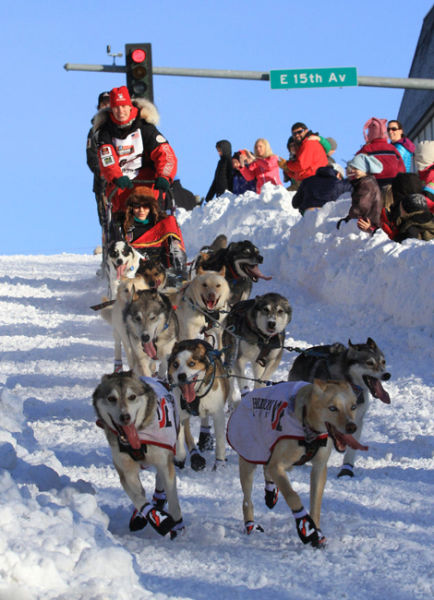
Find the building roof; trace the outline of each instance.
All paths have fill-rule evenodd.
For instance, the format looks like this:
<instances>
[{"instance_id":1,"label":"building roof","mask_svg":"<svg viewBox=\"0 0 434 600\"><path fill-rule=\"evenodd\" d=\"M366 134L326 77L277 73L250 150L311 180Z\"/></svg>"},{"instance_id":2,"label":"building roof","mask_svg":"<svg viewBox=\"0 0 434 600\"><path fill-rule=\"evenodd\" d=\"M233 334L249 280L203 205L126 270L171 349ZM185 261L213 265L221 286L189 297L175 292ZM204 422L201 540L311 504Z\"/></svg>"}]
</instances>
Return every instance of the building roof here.
<instances>
[{"instance_id":1,"label":"building roof","mask_svg":"<svg viewBox=\"0 0 434 600\"><path fill-rule=\"evenodd\" d=\"M434 90L421 90L407 89L404 93L398 116L399 121L403 124L404 130L410 138L415 137L418 133L434 115ZM434 70L434 5L424 18L421 31L412 63L409 74L409 78L433 78Z\"/></svg>"}]
</instances>

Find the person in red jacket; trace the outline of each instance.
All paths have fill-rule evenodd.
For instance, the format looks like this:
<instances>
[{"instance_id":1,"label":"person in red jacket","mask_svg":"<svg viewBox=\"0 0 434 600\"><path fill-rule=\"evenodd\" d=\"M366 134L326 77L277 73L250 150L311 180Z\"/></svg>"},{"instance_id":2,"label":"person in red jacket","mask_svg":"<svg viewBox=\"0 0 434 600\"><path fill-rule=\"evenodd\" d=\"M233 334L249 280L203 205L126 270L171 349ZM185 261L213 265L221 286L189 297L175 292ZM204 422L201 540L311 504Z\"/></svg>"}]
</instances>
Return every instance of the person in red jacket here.
<instances>
[{"instance_id":1,"label":"person in red jacket","mask_svg":"<svg viewBox=\"0 0 434 600\"><path fill-rule=\"evenodd\" d=\"M159 117L156 107L146 99L137 98L132 102L126 85L110 90L110 107L99 112L94 118L94 129L98 152L101 176L107 181L107 198L114 192L112 199L112 213L124 212L127 199L135 185L141 185L139 180L155 180L154 189L156 198L161 192L166 192L173 180L177 169L177 158L169 143L156 127Z\"/></svg>"},{"instance_id":2,"label":"person in red jacket","mask_svg":"<svg viewBox=\"0 0 434 600\"><path fill-rule=\"evenodd\" d=\"M240 166L239 170L242 176L248 181L256 180L256 193L260 194L262 188L265 183L270 182L274 185L282 185L279 172L278 157L272 151L268 139L260 138L256 140L254 148L254 154L247 150L243 153L241 153L239 158Z\"/></svg>"},{"instance_id":3,"label":"person in red jacket","mask_svg":"<svg viewBox=\"0 0 434 600\"><path fill-rule=\"evenodd\" d=\"M376 158L383 164L383 170L379 173L374 174L380 187L390 184L396 175L401 172L406 172L406 168L400 153L397 148L387 142L387 127L386 129L387 120L373 117L366 122L364 126L363 131L366 142L356 154L365 154Z\"/></svg>"},{"instance_id":4,"label":"person in red jacket","mask_svg":"<svg viewBox=\"0 0 434 600\"><path fill-rule=\"evenodd\" d=\"M295 158L287 161L280 160L279 165L289 177L297 182L300 182L308 177L314 176L318 168L323 167L328 165L328 157L325 149L321 142L321 137L310 131L304 123L297 122L291 127L292 135L296 148L296 153Z\"/></svg>"}]
</instances>

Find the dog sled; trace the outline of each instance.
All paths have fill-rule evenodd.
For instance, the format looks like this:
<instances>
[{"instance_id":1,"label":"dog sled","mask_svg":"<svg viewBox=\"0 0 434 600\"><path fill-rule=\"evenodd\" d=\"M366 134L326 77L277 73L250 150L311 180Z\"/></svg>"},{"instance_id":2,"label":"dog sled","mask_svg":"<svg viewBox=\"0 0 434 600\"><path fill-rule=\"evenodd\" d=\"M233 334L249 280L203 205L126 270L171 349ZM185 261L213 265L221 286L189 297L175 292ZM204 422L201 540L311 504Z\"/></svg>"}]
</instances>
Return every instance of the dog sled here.
<instances>
[{"instance_id":1,"label":"dog sled","mask_svg":"<svg viewBox=\"0 0 434 600\"><path fill-rule=\"evenodd\" d=\"M167 214L166 218L156 224L139 238L133 242L123 232L123 221L124 213L113 213L113 207L112 203L116 190L111 191L105 202L106 210L106 217L104 225L103 255L104 272L109 279L108 261L109 257L109 248L115 242L125 242L129 244L142 255L143 260L155 259L160 260L167 272L169 286L179 287L182 282L187 278L185 246L181 230L175 217L176 206L171 188L165 194L160 190L157 200L160 210ZM135 180L134 183L140 186L145 185L153 188L155 180Z\"/></svg>"}]
</instances>

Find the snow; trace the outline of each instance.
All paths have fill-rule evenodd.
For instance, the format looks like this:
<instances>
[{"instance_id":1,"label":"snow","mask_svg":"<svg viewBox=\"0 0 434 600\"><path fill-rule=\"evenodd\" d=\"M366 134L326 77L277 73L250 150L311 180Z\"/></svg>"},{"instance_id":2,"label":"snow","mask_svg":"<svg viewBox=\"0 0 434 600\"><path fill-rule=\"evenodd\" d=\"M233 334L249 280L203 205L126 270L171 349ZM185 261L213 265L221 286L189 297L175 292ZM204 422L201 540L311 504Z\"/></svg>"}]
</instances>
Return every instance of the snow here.
<instances>
[{"instance_id":1,"label":"snow","mask_svg":"<svg viewBox=\"0 0 434 600\"><path fill-rule=\"evenodd\" d=\"M187 467L178 473L178 489L187 533L174 541L160 537L149 527L132 534L127 527L132 508L113 467L104 434L96 425L90 397L102 374L112 370L113 342L109 326L89 308L107 292L104 282L96 276L100 257L68 254L49 256L3 256L0 266L0 540L0 599L134 600L267 598L315 600L329 597L374 600L388 597L398 600L434 598L433 456L434 420L432 416L433 310L433 278L429 274L434 257L434 243L412 241L396 244L380 231L371 237L359 231L353 221L336 228L336 221L347 214L350 200L345 197L301 218L291 205L292 193L267 183L260 196L250 192L240 198L228 193L190 213L180 210L178 214L190 258L222 232L231 240L251 239L264 253L263 273L274 278L254 285L253 294L276 291L288 297L294 314L287 331L286 344L296 348L337 341L364 342L370 335L385 353L392 379L385 384L393 402L388 405L372 400L361 441L369 445L369 452L358 455L355 479L336 479L342 457L332 452L320 523L329 543L324 552L303 546L296 535L293 519L282 497L272 512L264 506L262 473L257 469L254 492L256 519L266 530L248 537L242 533L241 491L237 471L237 457L229 447L227 467L212 472L213 452L205 453L210 467L199 473ZM292 480L308 508L309 470L307 466L293 470ZM285 380L296 352L286 352L274 380ZM153 492L154 474L145 470L141 478L149 494Z\"/></svg>"}]
</instances>

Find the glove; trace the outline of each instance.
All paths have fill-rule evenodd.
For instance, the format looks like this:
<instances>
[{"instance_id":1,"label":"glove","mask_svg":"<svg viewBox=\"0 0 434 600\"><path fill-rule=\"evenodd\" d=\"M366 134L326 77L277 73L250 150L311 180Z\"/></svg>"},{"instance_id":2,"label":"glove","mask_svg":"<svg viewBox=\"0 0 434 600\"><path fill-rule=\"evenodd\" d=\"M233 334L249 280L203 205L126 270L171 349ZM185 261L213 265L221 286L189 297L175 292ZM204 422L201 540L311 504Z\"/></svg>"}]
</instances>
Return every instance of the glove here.
<instances>
[{"instance_id":1,"label":"glove","mask_svg":"<svg viewBox=\"0 0 434 600\"><path fill-rule=\"evenodd\" d=\"M131 180L126 176L120 176L122 177L115 178L113 181L118 188L123 189L129 188L127 189L132 189L134 186Z\"/></svg>"},{"instance_id":2,"label":"glove","mask_svg":"<svg viewBox=\"0 0 434 600\"><path fill-rule=\"evenodd\" d=\"M166 178L162 177L157 177L155 181L155 188L164 192L168 191L170 186L169 182Z\"/></svg>"}]
</instances>

